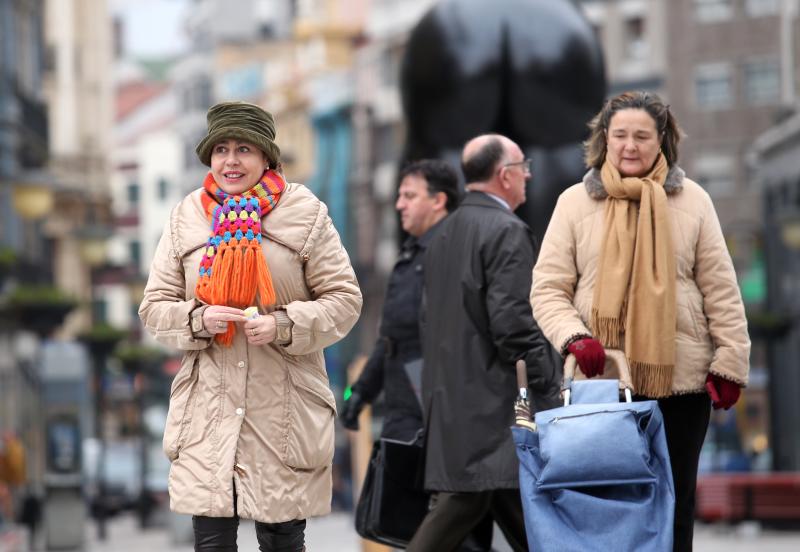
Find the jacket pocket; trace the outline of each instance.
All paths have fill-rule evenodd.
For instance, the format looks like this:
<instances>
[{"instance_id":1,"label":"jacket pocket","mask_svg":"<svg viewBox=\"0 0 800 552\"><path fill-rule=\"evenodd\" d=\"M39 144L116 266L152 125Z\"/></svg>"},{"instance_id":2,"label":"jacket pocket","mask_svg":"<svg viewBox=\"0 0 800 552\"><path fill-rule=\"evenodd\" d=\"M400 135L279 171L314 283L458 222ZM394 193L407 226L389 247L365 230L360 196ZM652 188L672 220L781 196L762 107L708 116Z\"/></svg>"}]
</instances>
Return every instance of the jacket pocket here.
<instances>
[{"instance_id":1,"label":"jacket pocket","mask_svg":"<svg viewBox=\"0 0 800 552\"><path fill-rule=\"evenodd\" d=\"M678 303L676 311L677 320L676 321L676 329L678 335L682 334L693 340L698 340L698 330L695 318L689 306L684 304Z\"/></svg>"},{"instance_id":2,"label":"jacket pocket","mask_svg":"<svg viewBox=\"0 0 800 552\"><path fill-rule=\"evenodd\" d=\"M177 459L180 450L188 435L188 428L191 422L197 393L197 383L199 375L199 352L194 351L186 354L183 361L183 366L173 381L170 392L170 399L163 440L163 450L171 462Z\"/></svg>"},{"instance_id":3,"label":"jacket pocket","mask_svg":"<svg viewBox=\"0 0 800 552\"><path fill-rule=\"evenodd\" d=\"M677 290L677 333L686 335L693 341L702 342L708 339L708 325L706 317L703 311L703 296L699 289L695 286L693 282L683 282Z\"/></svg>"},{"instance_id":4,"label":"jacket pocket","mask_svg":"<svg viewBox=\"0 0 800 552\"><path fill-rule=\"evenodd\" d=\"M335 405L332 393L327 387L320 389L313 388L304 382L294 381L290 379L288 397L288 430L284 447L284 463L289 467L306 470L314 470L331 464L334 452L334 423Z\"/></svg>"}]
</instances>

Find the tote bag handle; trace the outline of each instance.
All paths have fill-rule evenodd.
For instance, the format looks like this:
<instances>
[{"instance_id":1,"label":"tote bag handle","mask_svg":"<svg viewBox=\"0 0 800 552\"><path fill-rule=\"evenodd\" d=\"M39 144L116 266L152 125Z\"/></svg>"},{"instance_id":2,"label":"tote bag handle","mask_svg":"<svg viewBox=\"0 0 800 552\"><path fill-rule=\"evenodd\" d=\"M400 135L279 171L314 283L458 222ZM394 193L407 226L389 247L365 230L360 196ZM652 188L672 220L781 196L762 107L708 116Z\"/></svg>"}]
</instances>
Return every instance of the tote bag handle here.
<instances>
[{"instance_id":1,"label":"tote bag handle","mask_svg":"<svg viewBox=\"0 0 800 552\"><path fill-rule=\"evenodd\" d=\"M633 387L631 379L629 366L624 352L617 349L606 349L606 366L611 366L616 367L619 378L619 382L620 388L624 390L626 402L632 402L632 398L631 394ZM563 371L564 375L562 387L565 406L570 404L570 398L571 388L577 365L577 358L570 353L565 360Z\"/></svg>"}]
</instances>

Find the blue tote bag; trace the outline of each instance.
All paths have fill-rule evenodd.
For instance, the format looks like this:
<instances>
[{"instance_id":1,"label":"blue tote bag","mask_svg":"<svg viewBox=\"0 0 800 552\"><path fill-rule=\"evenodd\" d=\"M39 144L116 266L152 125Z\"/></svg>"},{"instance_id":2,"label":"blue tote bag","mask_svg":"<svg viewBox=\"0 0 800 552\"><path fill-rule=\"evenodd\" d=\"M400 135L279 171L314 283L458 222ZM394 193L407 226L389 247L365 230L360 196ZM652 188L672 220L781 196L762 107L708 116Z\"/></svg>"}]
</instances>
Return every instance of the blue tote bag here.
<instances>
[{"instance_id":1,"label":"blue tote bag","mask_svg":"<svg viewBox=\"0 0 800 552\"><path fill-rule=\"evenodd\" d=\"M589 380L573 381L576 360L570 355L564 365L564 386L565 406L538 412L532 427L514 426L512 430L520 463L520 488L529 547L536 551L606 552L612 550L667 552L672 551L674 504L674 489L661 412L655 400L632 402L629 371L622 351L607 351L608 362L616 365L621 380ZM625 392L625 400L620 402L620 388Z\"/></svg>"}]
</instances>

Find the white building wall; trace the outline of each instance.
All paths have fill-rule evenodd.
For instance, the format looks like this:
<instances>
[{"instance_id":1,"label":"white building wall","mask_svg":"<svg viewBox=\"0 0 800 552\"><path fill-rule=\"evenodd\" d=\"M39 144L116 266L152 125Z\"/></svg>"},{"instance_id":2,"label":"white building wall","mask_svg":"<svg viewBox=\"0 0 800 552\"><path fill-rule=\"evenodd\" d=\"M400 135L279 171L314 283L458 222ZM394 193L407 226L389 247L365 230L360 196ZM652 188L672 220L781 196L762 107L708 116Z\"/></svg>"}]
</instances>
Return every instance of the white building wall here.
<instances>
[{"instance_id":1,"label":"white building wall","mask_svg":"<svg viewBox=\"0 0 800 552\"><path fill-rule=\"evenodd\" d=\"M51 92L49 96L49 145L51 153L55 155L70 155L78 152L78 145L74 135L78 125L76 69L75 26L75 13L73 1L48 0L45 6L45 31L47 38L47 46L52 57L53 68L49 85Z\"/></svg>"},{"instance_id":2,"label":"white building wall","mask_svg":"<svg viewBox=\"0 0 800 552\"><path fill-rule=\"evenodd\" d=\"M120 285L109 285L107 286L98 286L95 291L96 296L105 303L106 322L111 325L117 328L129 328L133 322L133 311L131 307L130 292L126 286Z\"/></svg>"},{"instance_id":3,"label":"white building wall","mask_svg":"<svg viewBox=\"0 0 800 552\"><path fill-rule=\"evenodd\" d=\"M167 128L160 131L147 134L141 138L138 148L140 195L140 226L141 260L140 269L142 273L147 274L163 229L172 209L183 196L182 189L185 184L182 180L182 143L178 135L174 130ZM167 192L164 197L160 197L159 182L163 178L167 183ZM201 186L202 182L197 182L192 185L193 189Z\"/></svg>"},{"instance_id":4,"label":"white building wall","mask_svg":"<svg viewBox=\"0 0 800 552\"><path fill-rule=\"evenodd\" d=\"M106 0L47 0L45 4L45 32L47 46L52 63L46 84L49 107L50 152L58 176L67 183L95 193L107 192L108 168L107 164L110 130L112 125L111 58L111 23Z\"/></svg>"}]
</instances>

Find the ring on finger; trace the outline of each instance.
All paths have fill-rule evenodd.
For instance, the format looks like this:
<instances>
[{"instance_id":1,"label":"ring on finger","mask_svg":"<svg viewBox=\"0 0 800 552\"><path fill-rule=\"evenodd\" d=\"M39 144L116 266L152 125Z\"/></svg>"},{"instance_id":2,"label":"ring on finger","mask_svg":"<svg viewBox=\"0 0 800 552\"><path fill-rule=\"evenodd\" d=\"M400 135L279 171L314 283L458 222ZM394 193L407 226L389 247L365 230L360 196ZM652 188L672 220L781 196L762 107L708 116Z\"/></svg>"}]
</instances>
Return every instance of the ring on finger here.
<instances>
[{"instance_id":1,"label":"ring on finger","mask_svg":"<svg viewBox=\"0 0 800 552\"><path fill-rule=\"evenodd\" d=\"M222 321L217 321L216 323L216 327L219 328L224 328L226 325L226 323Z\"/></svg>"},{"instance_id":2,"label":"ring on finger","mask_svg":"<svg viewBox=\"0 0 800 552\"><path fill-rule=\"evenodd\" d=\"M257 333L255 328L254 328L252 329L251 330L251 334L254 338L255 337Z\"/></svg>"}]
</instances>

